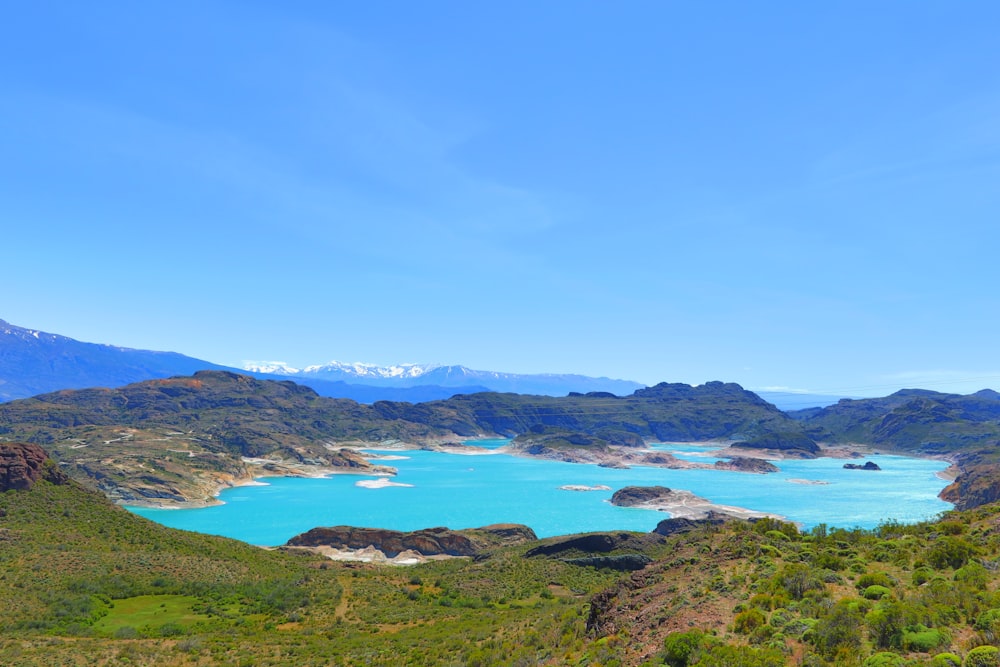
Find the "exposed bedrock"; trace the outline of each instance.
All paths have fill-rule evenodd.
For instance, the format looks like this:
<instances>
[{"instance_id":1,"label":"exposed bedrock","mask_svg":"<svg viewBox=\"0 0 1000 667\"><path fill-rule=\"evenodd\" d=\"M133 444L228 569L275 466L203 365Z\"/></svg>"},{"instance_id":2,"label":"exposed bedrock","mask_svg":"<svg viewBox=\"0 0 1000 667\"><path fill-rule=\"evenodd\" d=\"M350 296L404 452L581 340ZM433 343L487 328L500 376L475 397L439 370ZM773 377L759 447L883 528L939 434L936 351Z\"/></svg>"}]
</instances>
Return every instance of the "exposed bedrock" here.
<instances>
[{"instance_id":1,"label":"exposed bedrock","mask_svg":"<svg viewBox=\"0 0 1000 667\"><path fill-rule=\"evenodd\" d=\"M538 539L533 531L526 526L514 524L498 524L466 531L456 531L442 527L431 528L408 532L374 528L343 526L314 528L289 540L286 546L311 547L330 547L336 549L364 549L371 546L391 558L405 551L413 551L425 556L445 555L475 557L488 548L500 544L513 544Z\"/></svg>"}]
</instances>

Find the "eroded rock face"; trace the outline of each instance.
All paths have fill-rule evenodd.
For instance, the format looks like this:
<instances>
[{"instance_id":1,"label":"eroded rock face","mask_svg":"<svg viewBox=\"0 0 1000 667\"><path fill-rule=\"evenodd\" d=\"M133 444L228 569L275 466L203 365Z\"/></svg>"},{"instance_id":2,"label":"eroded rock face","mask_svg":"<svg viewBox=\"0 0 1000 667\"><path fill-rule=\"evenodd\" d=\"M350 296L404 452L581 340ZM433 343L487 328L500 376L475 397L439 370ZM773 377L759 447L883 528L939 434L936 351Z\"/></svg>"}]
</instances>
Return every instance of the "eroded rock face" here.
<instances>
[{"instance_id":1,"label":"eroded rock face","mask_svg":"<svg viewBox=\"0 0 1000 667\"><path fill-rule=\"evenodd\" d=\"M1000 476L996 475L995 466L988 464L975 464L963 466L961 474L939 494L940 499L953 503L958 510L966 510L1000 500Z\"/></svg>"},{"instance_id":2,"label":"eroded rock face","mask_svg":"<svg viewBox=\"0 0 1000 667\"><path fill-rule=\"evenodd\" d=\"M289 540L286 546L311 547L325 546L340 549L363 549L371 547L392 558L405 551L412 551L424 556L436 556L440 555L473 557L481 554L486 544L461 532L442 527L431 528L408 532L383 529L343 526L314 528ZM536 539L529 527L510 524L501 524L473 530L469 532L488 534L488 542L512 543Z\"/></svg>"},{"instance_id":3,"label":"eroded rock face","mask_svg":"<svg viewBox=\"0 0 1000 667\"><path fill-rule=\"evenodd\" d=\"M690 532L706 525L720 525L728 520L732 520L732 517L715 511L709 511L704 518L696 519L681 517L672 518L661 521L653 531L655 533L659 535L666 536Z\"/></svg>"},{"instance_id":4,"label":"eroded rock face","mask_svg":"<svg viewBox=\"0 0 1000 667\"><path fill-rule=\"evenodd\" d=\"M643 487L635 486L627 486L618 490L612 495L611 502L613 505L625 507L633 507L640 506L661 501L667 501L672 500L677 493L669 488L661 486L647 486Z\"/></svg>"},{"instance_id":5,"label":"eroded rock face","mask_svg":"<svg viewBox=\"0 0 1000 667\"><path fill-rule=\"evenodd\" d=\"M49 458L47 452L39 445L20 443L0 443L0 492L12 489L28 489L40 479L44 478L55 483L62 483L66 481L66 476L57 469L51 466L45 466L45 461Z\"/></svg>"}]
</instances>

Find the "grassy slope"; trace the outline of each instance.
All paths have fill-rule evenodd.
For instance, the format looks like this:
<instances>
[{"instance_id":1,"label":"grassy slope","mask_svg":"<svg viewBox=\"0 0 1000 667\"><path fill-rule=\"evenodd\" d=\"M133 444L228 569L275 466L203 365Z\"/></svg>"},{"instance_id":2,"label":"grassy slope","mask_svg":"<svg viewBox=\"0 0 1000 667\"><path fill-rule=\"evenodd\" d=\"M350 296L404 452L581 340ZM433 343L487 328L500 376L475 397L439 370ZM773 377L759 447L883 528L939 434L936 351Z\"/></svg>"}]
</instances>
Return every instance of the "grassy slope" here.
<instances>
[{"instance_id":1,"label":"grassy slope","mask_svg":"<svg viewBox=\"0 0 1000 667\"><path fill-rule=\"evenodd\" d=\"M620 576L544 559L524 559L523 548L508 549L480 562L462 559L403 569L331 562L314 556L262 550L235 541L169 529L132 515L74 484L59 486L40 481L29 491L0 493L0 664L156 665L243 664L263 665L310 664L471 664L480 659L500 665L511 655L560 664L567 652L583 649L586 597Z\"/></svg>"},{"instance_id":2,"label":"grassy slope","mask_svg":"<svg viewBox=\"0 0 1000 667\"><path fill-rule=\"evenodd\" d=\"M888 525L875 532L818 529L805 536L782 522L736 523L663 539L629 540L655 562L631 575L570 565L559 559L587 554L565 552L556 557L524 556L534 544L499 549L483 561L453 560L406 568L335 563L314 556L262 550L235 541L168 529L130 514L72 483L60 486L40 481L31 491L0 493L0 664L126 665L547 664L714 664L857 664L878 651L889 651L914 664L928 664L935 652L966 654L979 645L1000 642L1000 531L996 506L950 515L946 521L909 526ZM694 649L684 663L672 651L679 637L693 638Z\"/></svg>"}]
</instances>

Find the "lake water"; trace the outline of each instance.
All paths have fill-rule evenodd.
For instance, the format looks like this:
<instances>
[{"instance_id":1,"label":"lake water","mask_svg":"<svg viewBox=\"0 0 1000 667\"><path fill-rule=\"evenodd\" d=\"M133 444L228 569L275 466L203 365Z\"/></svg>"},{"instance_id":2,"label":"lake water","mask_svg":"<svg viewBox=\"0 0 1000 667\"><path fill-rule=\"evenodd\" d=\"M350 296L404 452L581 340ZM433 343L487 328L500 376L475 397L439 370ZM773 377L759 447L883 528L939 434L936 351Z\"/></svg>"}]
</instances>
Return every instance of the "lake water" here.
<instances>
[{"instance_id":1,"label":"lake water","mask_svg":"<svg viewBox=\"0 0 1000 667\"><path fill-rule=\"evenodd\" d=\"M225 504L199 509L169 510L129 507L131 511L171 527L231 537L261 546L279 545L298 534L318 526L348 525L403 530L442 526L455 529L477 527L495 523L521 523L532 527L540 537L591 531L619 529L649 531L670 515L653 510L615 507L608 502L614 490L630 485L660 485L690 491L713 502L781 515L808 528L822 522L831 526L872 528L890 519L908 523L932 518L952 506L936 497L946 482L935 475L947 466L939 461L880 455L865 457L881 466L881 472L844 470L844 459L824 459L773 461L782 471L765 475L713 470L672 470L642 466L624 470L511 456L493 451L507 441L477 441L476 455L418 451L370 451L402 458L384 462L399 469L391 482L408 486L358 486L379 481L375 476L337 475L326 478L265 478L262 485L227 489L218 496ZM687 444L653 446L689 460L713 462L705 447ZM560 489L563 485L606 486L612 490L571 491Z\"/></svg>"}]
</instances>

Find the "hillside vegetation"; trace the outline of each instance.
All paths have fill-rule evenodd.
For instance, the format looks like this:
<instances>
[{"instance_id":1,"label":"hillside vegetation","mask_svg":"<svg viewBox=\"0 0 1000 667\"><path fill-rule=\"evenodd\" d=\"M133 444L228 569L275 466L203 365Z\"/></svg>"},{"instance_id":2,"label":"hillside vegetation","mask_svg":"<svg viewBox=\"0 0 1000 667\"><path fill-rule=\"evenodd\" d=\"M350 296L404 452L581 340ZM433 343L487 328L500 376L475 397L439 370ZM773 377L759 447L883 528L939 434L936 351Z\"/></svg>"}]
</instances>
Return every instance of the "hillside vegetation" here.
<instances>
[{"instance_id":1,"label":"hillside vegetation","mask_svg":"<svg viewBox=\"0 0 1000 667\"><path fill-rule=\"evenodd\" d=\"M71 481L51 482L42 477L29 489L0 492L0 664L35 665L701 665L995 665L1000 643L1000 510L994 506L948 514L943 520L910 526L890 524L871 531L818 527L805 534L777 520L709 522L669 519L653 534L624 533L555 538L489 550L472 559L462 558L402 568L331 561L309 553L262 550L231 540L168 529L131 514Z\"/></svg>"}]
</instances>

